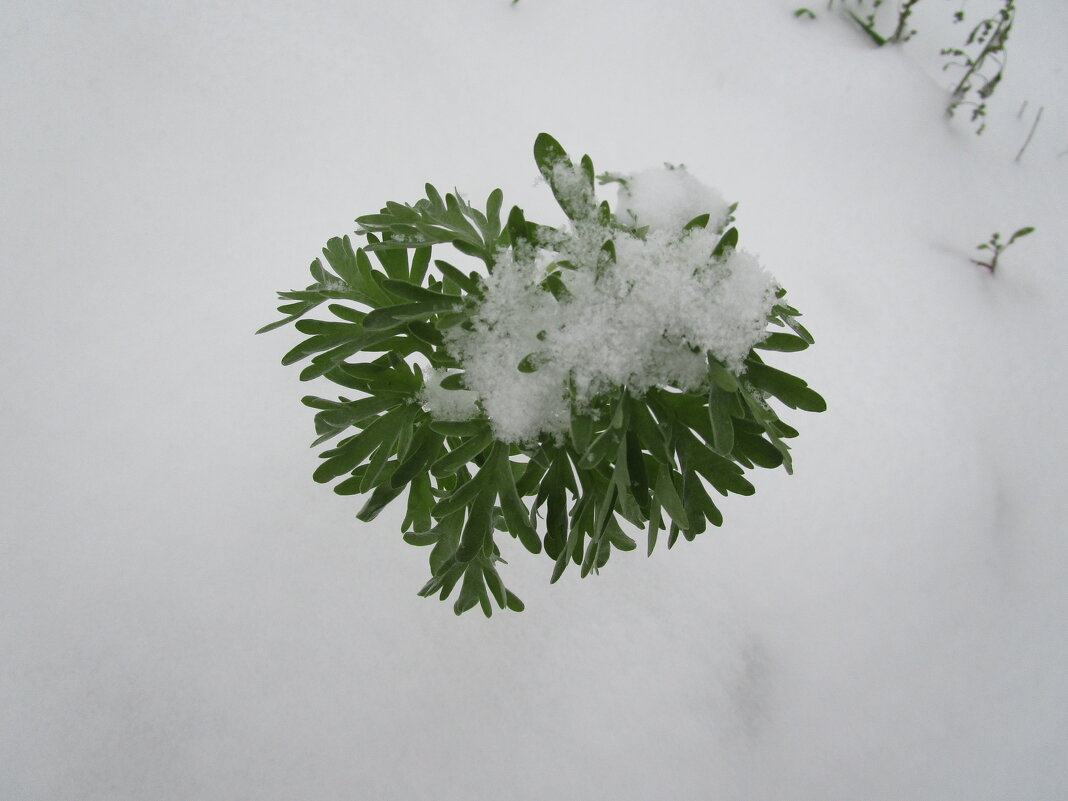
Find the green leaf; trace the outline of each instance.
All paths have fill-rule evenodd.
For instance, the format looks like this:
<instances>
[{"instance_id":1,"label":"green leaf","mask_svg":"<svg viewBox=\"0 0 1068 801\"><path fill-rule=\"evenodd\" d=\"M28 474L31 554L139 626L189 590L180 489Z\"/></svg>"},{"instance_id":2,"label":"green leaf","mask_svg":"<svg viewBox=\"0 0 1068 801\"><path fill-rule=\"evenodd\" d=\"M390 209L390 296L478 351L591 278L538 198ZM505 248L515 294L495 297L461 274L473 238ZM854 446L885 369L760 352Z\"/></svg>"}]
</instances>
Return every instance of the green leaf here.
<instances>
[{"instance_id":1,"label":"green leaf","mask_svg":"<svg viewBox=\"0 0 1068 801\"><path fill-rule=\"evenodd\" d=\"M451 280L461 289L469 294L481 297L482 293L482 288L475 279L465 274L454 266L442 260L435 260L434 263L443 276Z\"/></svg>"},{"instance_id":2,"label":"green leaf","mask_svg":"<svg viewBox=\"0 0 1068 801\"><path fill-rule=\"evenodd\" d=\"M487 471L483 470L471 483L477 483L477 491L468 511L468 519L464 527L456 557L461 562L468 562L476 557L492 534L492 515L496 493L496 486L487 478L481 477Z\"/></svg>"},{"instance_id":3,"label":"green leaf","mask_svg":"<svg viewBox=\"0 0 1068 801\"><path fill-rule=\"evenodd\" d=\"M306 405L326 410L315 416L316 433L322 435L312 443L313 447L351 427L386 410L399 405L400 400L394 397L371 397L344 403L336 403L306 395L301 401Z\"/></svg>"},{"instance_id":4,"label":"green leaf","mask_svg":"<svg viewBox=\"0 0 1068 801\"><path fill-rule=\"evenodd\" d=\"M486 262L491 261L490 255L485 247L471 243L466 240L457 238L450 242L456 250L466 255L481 259Z\"/></svg>"},{"instance_id":5,"label":"green leaf","mask_svg":"<svg viewBox=\"0 0 1068 801\"><path fill-rule=\"evenodd\" d=\"M866 22L852 11L846 11L854 21L869 37L877 47L883 47L888 41L876 31L873 26Z\"/></svg>"},{"instance_id":6,"label":"green leaf","mask_svg":"<svg viewBox=\"0 0 1068 801\"><path fill-rule=\"evenodd\" d=\"M739 235L736 227L730 227L722 236L713 251L712 256L713 259L721 259L727 252L736 248L739 240Z\"/></svg>"},{"instance_id":7,"label":"green leaf","mask_svg":"<svg viewBox=\"0 0 1068 801\"><path fill-rule=\"evenodd\" d=\"M455 307L453 302L445 300L430 301L426 300L419 302L390 306L377 309L369 313L363 320L363 327L368 331L381 331L398 327L410 321L421 320L426 320L438 312L451 310Z\"/></svg>"},{"instance_id":8,"label":"green leaf","mask_svg":"<svg viewBox=\"0 0 1068 801\"><path fill-rule=\"evenodd\" d=\"M409 278L412 284L417 285L421 285L425 278L431 255L431 247L420 247L415 249L412 255L411 268Z\"/></svg>"},{"instance_id":9,"label":"green leaf","mask_svg":"<svg viewBox=\"0 0 1068 801\"><path fill-rule=\"evenodd\" d=\"M617 259L615 245L614 241L612 239L608 239L602 244L601 253L606 256L609 262L615 264Z\"/></svg>"},{"instance_id":10,"label":"green leaf","mask_svg":"<svg viewBox=\"0 0 1068 801\"><path fill-rule=\"evenodd\" d=\"M739 386L737 379L726 367L722 362L716 359L710 351L707 355L708 371L710 379L723 390L729 393L732 393L738 390Z\"/></svg>"},{"instance_id":11,"label":"green leaf","mask_svg":"<svg viewBox=\"0 0 1068 801\"><path fill-rule=\"evenodd\" d=\"M675 484L677 474L668 467L662 466L658 471L654 487L654 495L676 525L683 529L690 529L690 522L686 510Z\"/></svg>"},{"instance_id":12,"label":"green leaf","mask_svg":"<svg viewBox=\"0 0 1068 801\"><path fill-rule=\"evenodd\" d=\"M439 599L443 600L448 597L457 583L464 575L465 565L454 560L452 564L442 575L440 579L440 586Z\"/></svg>"},{"instance_id":13,"label":"green leaf","mask_svg":"<svg viewBox=\"0 0 1068 801\"><path fill-rule=\"evenodd\" d=\"M517 612L522 612L525 608L525 604L519 598L506 589L506 605L508 609Z\"/></svg>"},{"instance_id":14,"label":"green leaf","mask_svg":"<svg viewBox=\"0 0 1068 801\"><path fill-rule=\"evenodd\" d=\"M402 360L398 360L401 366L400 368L377 362L373 363L345 363L336 368L348 378L362 383L361 389L373 395L385 395L392 394L410 397L419 391L422 385L422 378L410 370Z\"/></svg>"},{"instance_id":15,"label":"green leaf","mask_svg":"<svg viewBox=\"0 0 1068 801\"><path fill-rule=\"evenodd\" d=\"M637 503L644 516L648 512L650 499L649 490L649 481L644 458L636 436L632 431L628 431L625 438L627 473L629 480L628 490Z\"/></svg>"},{"instance_id":16,"label":"green leaf","mask_svg":"<svg viewBox=\"0 0 1068 801\"><path fill-rule=\"evenodd\" d=\"M451 374L442 379L439 383L440 387L447 390L462 390L467 389L464 378L464 373L460 372Z\"/></svg>"},{"instance_id":17,"label":"green leaf","mask_svg":"<svg viewBox=\"0 0 1068 801\"><path fill-rule=\"evenodd\" d=\"M728 455L733 451L735 435L731 412L735 404L735 393L726 391L716 383L710 387L708 407L713 436L713 445L718 452L724 455Z\"/></svg>"},{"instance_id":18,"label":"green leaf","mask_svg":"<svg viewBox=\"0 0 1068 801\"><path fill-rule=\"evenodd\" d=\"M654 492L651 501L649 518L647 532L647 556L652 556L658 536L658 531L662 528L661 507L659 499Z\"/></svg>"},{"instance_id":19,"label":"green leaf","mask_svg":"<svg viewBox=\"0 0 1068 801\"><path fill-rule=\"evenodd\" d=\"M573 185L561 186L556 171L556 165L563 165L569 173L575 174L575 167L560 143L547 133L542 133L537 136L534 147L535 161L539 170L550 186L559 205L572 220L589 218L596 210L592 181L580 193Z\"/></svg>"},{"instance_id":20,"label":"green leaf","mask_svg":"<svg viewBox=\"0 0 1068 801\"><path fill-rule=\"evenodd\" d=\"M461 511L471 504L480 491L486 480L476 478L465 480L443 497L439 499L432 509L433 518L440 519Z\"/></svg>"},{"instance_id":21,"label":"green leaf","mask_svg":"<svg viewBox=\"0 0 1068 801\"><path fill-rule=\"evenodd\" d=\"M826 403L822 397L809 388L804 380L766 365L747 360L747 377L752 384L776 397L789 407L815 412L826 411Z\"/></svg>"},{"instance_id":22,"label":"green leaf","mask_svg":"<svg viewBox=\"0 0 1068 801\"><path fill-rule=\"evenodd\" d=\"M692 541L696 535L704 532L707 528L704 513L705 506L704 501L708 497L697 474L689 469L685 469L682 475L682 491L681 496L690 526L681 530L683 535L688 541Z\"/></svg>"},{"instance_id":23,"label":"green leaf","mask_svg":"<svg viewBox=\"0 0 1068 801\"><path fill-rule=\"evenodd\" d=\"M518 372L529 373L536 372L538 368L537 354L532 353L524 357L517 366Z\"/></svg>"},{"instance_id":24,"label":"green leaf","mask_svg":"<svg viewBox=\"0 0 1068 801\"><path fill-rule=\"evenodd\" d=\"M521 497L535 493L539 484L548 467L533 459L525 465L522 473L516 483L517 490Z\"/></svg>"},{"instance_id":25,"label":"green leaf","mask_svg":"<svg viewBox=\"0 0 1068 801\"><path fill-rule=\"evenodd\" d=\"M391 479L391 485L396 488L401 488L418 475L425 473L428 465L435 460L442 448L443 435L432 429L428 424L424 424L419 429L408 447Z\"/></svg>"},{"instance_id":26,"label":"green leaf","mask_svg":"<svg viewBox=\"0 0 1068 801\"><path fill-rule=\"evenodd\" d=\"M383 476L389 457L393 455L397 441L401 438L402 432L412 425L409 421L392 432L384 438L367 465L360 487L360 493L369 492L380 484L380 479L391 476L396 467L396 461L392 464L390 472Z\"/></svg>"},{"instance_id":27,"label":"green leaf","mask_svg":"<svg viewBox=\"0 0 1068 801\"><path fill-rule=\"evenodd\" d=\"M606 228L610 227L612 223L613 217L609 203L607 201L603 201L598 207L598 221L600 225Z\"/></svg>"},{"instance_id":28,"label":"green leaf","mask_svg":"<svg viewBox=\"0 0 1068 801\"><path fill-rule=\"evenodd\" d=\"M606 530L606 536L611 545L621 551L625 552L635 550L637 546L636 541L624 532L614 520Z\"/></svg>"},{"instance_id":29,"label":"green leaf","mask_svg":"<svg viewBox=\"0 0 1068 801\"><path fill-rule=\"evenodd\" d=\"M704 521L706 520L716 526L722 525L723 520L722 515L698 478L695 474L690 474L684 482L684 496L686 507L689 511L691 521L698 518L701 524L690 532L699 533L705 529ZM687 539L692 539L692 536L687 536ZM688 534L685 530L684 536Z\"/></svg>"},{"instance_id":30,"label":"green leaf","mask_svg":"<svg viewBox=\"0 0 1068 801\"><path fill-rule=\"evenodd\" d=\"M404 486L394 487L387 481L380 484L374 491L369 499L357 514L357 518L363 522L370 522L375 519L382 509L398 496L403 490Z\"/></svg>"},{"instance_id":31,"label":"green leaf","mask_svg":"<svg viewBox=\"0 0 1068 801\"><path fill-rule=\"evenodd\" d=\"M548 554L558 553L558 564L561 557L565 566L572 550L568 545L575 546L569 535L564 471L570 469L561 461L555 460L546 475L541 488L546 490L546 500L547 504L546 521L545 549ZM554 576L559 579L559 573L554 569ZM539 505L536 498L534 509ZM542 496L540 489L538 497ZM575 531L574 536L579 536Z\"/></svg>"},{"instance_id":32,"label":"green leaf","mask_svg":"<svg viewBox=\"0 0 1068 801\"><path fill-rule=\"evenodd\" d=\"M669 550L672 548L676 541L680 531L679 527L673 523L672 524L669 530L669 534L668 538L667 547Z\"/></svg>"},{"instance_id":33,"label":"green leaf","mask_svg":"<svg viewBox=\"0 0 1068 801\"><path fill-rule=\"evenodd\" d=\"M580 164L591 191L595 188L595 171L592 160L588 154L584 154L580 160Z\"/></svg>"},{"instance_id":34,"label":"green leaf","mask_svg":"<svg viewBox=\"0 0 1068 801\"><path fill-rule=\"evenodd\" d=\"M593 419L590 415L577 413L572 408L570 430L572 443L577 453L585 453L589 447L594 429L594 423Z\"/></svg>"},{"instance_id":35,"label":"green leaf","mask_svg":"<svg viewBox=\"0 0 1068 801\"><path fill-rule=\"evenodd\" d=\"M566 285L557 273L551 273L544 278L540 284L541 288L551 293L557 301L564 302L570 298L571 294Z\"/></svg>"},{"instance_id":36,"label":"green leaf","mask_svg":"<svg viewBox=\"0 0 1068 801\"><path fill-rule=\"evenodd\" d=\"M683 230L688 231L697 228L706 228L710 220L710 213L706 213L697 216L691 220L684 226Z\"/></svg>"},{"instance_id":37,"label":"green leaf","mask_svg":"<svg viewBox=\"0 0 1068 801\"><path fill-rule=\"evenodd\" d=\"M501 507L509 532L518 538L524 547L529 551L536 554L541 551L542 545L537 533L530 523L530 517L518 493L511 468L508 463L506 452L501 448L501 463L497 468L497 489Z\"/></svg>"},{"instance_id":38,"label":"green leaf","mask_svg":"<svg viewBox=\"0 0 1068 801\"><path fill-rule=\"evenodd\" d=\"M464 577L460 593L454 605L454 611L456 615L460 615L477 605L479 601L480 592L483 586L483 573L480 565L473 563L466 566L464 573Z\"/></svg>"},{"instance_id":39,"label":"green leaf","mask_svg":"<svg viewBox=\"0 0 1068 801\"><path fill-rule=\"evenodd\" d=\"M827 407L825 399L819 394L810 388L806 387L794 395L792 399L792 405L797 408L805 411L816 412L821 412L826 411Z\"/></svg>"},{"instance_id":40,"label":"green leaf","mask_svg":"<svg viewBox=\"0 0 1068 801\"><path fill-rule=\"evenodd\" d=\"M322 252L333 270L346 284L355 287L361 287L361 278L356 261L356 255L348 235L342 238L336 237L331 238ZM321 263L316 260L315 264L318 264L321 270ZM320 279L321 283L325 283L325 279Z\"/></svg>"},{"instance_id":41,"label":"green leaf","mask_svg":"<svg viewBox=\"0 0 1068 801\"><path fill-rule=\"evenodd\" d=\"M507 222L507 228L511 244L513 249L526 247L531 245L529 234L528 227L523 210L518 206L513 206L509 214Z\"/></svg>"},{"instance_id":42,"label":"green leaf","mask_svg":"<svg viewBox=\"0 0 1068 801\"><path fill-rule=\"evenodd\" d=\"M755 491L753 485L742 477L743 470L730 460L713 451L687 431L681 438L687 469L696 471L705 477L723 496L730 492L742 495L752 495Z\"/></svg>"},{"instance_id":43,"label":"green leaf","mask_svg":"<svg viewBox=\"0 0 1068 801\"><path fill-rule=\"evenodd\" d=\"M582 456L578 465L580 469L586 470L593 469L618 448L619 440L619 430L610 426L597 436Z\"/></svg>"},{"instance_id":44,"label":"green leaf","mask_svg":"<svg viewBox=\"0 0 1068 801\"><path fill-rule=\"evenodd\" d=\"M418 533L429 532L433 525L432 517L430 511L434 501L429 474L424 472L415 476L410 483L406 515L402 524L402 530ZM434 533L434 543L440 538L440 534Z\"/></svg>"},{"instance_id":45,"label":"green leaf","mask_svg":"<svg viewBox=\"0 0 1068 801\"><path fill-rule=\"evenodd\" d=\"M458 446L441 456L430 466L430 470L433 475L440 477L449 475L471 462L480 454L492 445L494 441L493 436L488 427L484 427L479 432L467 439Z\"/></svg>"},{"instance_id":46,"label":"green leaf","mask_svg":"<svg viewBox=\"0 0 1068 801\"><path fill-rule=\"evenodd\" d=\"M442 421L432 420L430 424L431 428L446 436L460 436L464 437L477 435L489 431L488 421L479 419L478 420L460 421Z\"/></svg>"},{"instance_id":47,"label":"green leaf","mask_svg":"<svg viewBox=\"0 0 1068 801\"><path fill-rule=\"evenodd\" d=\"M424 303L449 308L454 307L464 301L461 296L438 292L401 280L388 279L383 281L383 287L399 297L418 303Z\"/></svg>"},{"instance_id":48,"label":"green leaf","mask_svg":"<svg viewBox=\"0 0 1068 801\"><path fill-rule=\"evenodd\" d=\"M486 217L490 228L499 232L501 228L500 214L503 203L503 191L499 188L492 190L487 199L486 206Z\"/></svg>"},{"instance_id":49,"label":"green leaf","mask_svg":"<svg viewBox=\"0 0 1068 801\"><path fill-rule=\"evenodd\" d=\"M423 321L416 320L408 323L406 329L412 336L435 349L444 346L445 340L440 330L435 326Z\"/></svg>"},{"instance_id":50,"label":"green leaf","mask_svg":"<svg viewBox=\"0 0 1068 801\"><path fill-rule=\"evenodd\" d=\"M340 345L349 345L356 341L355 349L359 350L362 346L361 340L368 337L359 334L343 335L330 337L323 335L316 335L304 340L289 351L282 358L281 363L285 366L296 363L313 354L332 349Z\"/></svg>"},{"instance_id":51,"label":"green leaf","mask_svg":"<svg viewBox=\"0 0 1068 801\"><path fill-rule=\"evenodd\" d=\"M440 540L440 534L433 531L424 531L420 532L408 532L403 535L403 540L409 544L419 547L434 545Z\"/></svg>"},{"instance_id":52,"label":"green leaf","mask_svg":"<svg viewBox=\"0 0 1068 801\"><path fill-rule=\"evenodd\" d=\"M631 404L630 413L630 422L642 445L652 456L656 460L662 464L673 464L673 459L670 448L659 424L655 421L650 412L647 403L638 401Z\"/></svg>"},{"instance_id":53,"label":"green leaf","mask_svg":"<svg viewBox=\"0 0 1068 801\"><path fill-rule=\"evenodd\" d=\"M495 568L492 564L487 563L481 566L486 585L495 601L501 609L505 609L507 604L506 597L506 590Z\"/></svg>"},{"instance_id":54,"label":"green leaf","mask_svg":"<svg viewBox=\"0 0 1068 801\"><path fill-rule=\"evenodd\" d=\"M343 442L333 449L320 454L327 459L313 473L313 479L319 483L325 483L353 470L387 439L396 436L396 432L416 414L417 408L405 405L387 412L370 424L363 432Z\"/></svg>"},{"instance_id":55,"label":"green leaf","mask_svg":"<svg viewBox=\"0 0 1068 801\"><path fill-rule=\"evenodd\" d=\"M374 248L375 255L385 270L390 279L407 281L408 271L407 242L398 248ZM386 244L392 243L393 238L390 233L384 232L381 241ZM369 234L367 238L372 245L377 243L377 238ZM406 208L397 204L391 204L396 207Z\"/></svg>"},{"instance_id":56,"label":"green leaf","mask_svg":"<svg viewBox=\"0 0 1068 801\"><path fill-rule=\"evenodd\" d=\"M394 202L387 201L385 212L400 222L412 222L419 219L419 214L408 205L404 205Z\"/></svg>"},{"instance_id":57,"label":"green leaf","mask_svg":"<svg viewBox=\"0 0 1068 801\"><path fill-rule=\"evenodd\" d=\"M464 511L462 510L441 520L432 530L438 534L440 538L430 554L429 561L431 572L437 576L447 569L450 562L455 563L454 557L457 550L465 516Z\"/></svg>"},{"instance_id":58,"label":"green leaf","mask_svg":"<svg viewBox=\"0 0 1068 801\"><path fill-rule=\"evenodd\" d=\"M646 519L639 510L637 502L632 493L627 454L627 439L625 435L620 438L611 477L611 481L615 488L615 495L612 502L614 504L618 502L619 512L628 520L637 525L644 523ZM603 533L603 528L598 527L597 531Z\"/></svg>"},{"instance_id":59,"label":"green leaf","mask_svg":"<svg viewBox=\"0 0 1068 801\"><path fill-rule=\"evenodd\" d=\"M766 468L774 468L783 464L784 459L783 455L775 445L762 437L741 433L736 431L734 453L742 455L758 466Z\"/></svg>"},{"instance_id":60,"label":"green leaf","mask_svg":"<svg viewBox=\"0 0 1068 801\"><path fill-rule=\"evenodd\" d=\"M604 544L604 540L596 539L591 539L588 544L584 557L581 561L580 577L585 578L591 571L595 565L600 555L600 551Z\"/></svg>"},{"instance_id":61,"label":"green leaf","mask_svg":"<svg viewBox=\"0 0 1068 801\"><path fill-rule=\"evenodd\" d=\"M339 304L330 304L327 309L335 315L347 322L361 324L363 319L366 315L366 312Z\"/></svg>"},{"instance_id":62,"label":"green leaf","mask_svg":"<svg viewBox=\"0 0 1068 801\"><path fill-rule=\"evenodd\" d=\"M794 352L803 350L810 346L808 342L800 337L783 333L771 333L764 340L754 346L758 349L764 350L786 352Z\"/></svg>"}]
</instances>

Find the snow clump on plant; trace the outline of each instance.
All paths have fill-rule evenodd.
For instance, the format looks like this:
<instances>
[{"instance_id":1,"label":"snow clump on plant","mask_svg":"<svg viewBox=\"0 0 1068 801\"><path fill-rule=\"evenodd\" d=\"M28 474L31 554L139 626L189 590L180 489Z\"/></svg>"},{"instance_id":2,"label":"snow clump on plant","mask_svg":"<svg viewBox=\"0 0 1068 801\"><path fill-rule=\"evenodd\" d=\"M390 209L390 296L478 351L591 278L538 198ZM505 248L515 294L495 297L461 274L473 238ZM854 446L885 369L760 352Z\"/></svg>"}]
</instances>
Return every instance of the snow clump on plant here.
<instances>
[{"instance_id":1,"label":"snow clump on plant","mask_svg":"<svg viewBox=\"0 0 1068 801\"><path fill-rule=\"evenodd\" d=\"M767 335L767 321L777 300L778 285L751 254L730 247L713 256L730 212L720 193L698 181L683 168L650 169L621 179L615 224L591 216L576 220L526 249L502 249L486 281L485 291L468 327L449 330L446 345L464 366L466 387L476 394L499 440L528 443L542 434L561 435L570 424L572 407L587 409L594 397L625 387L635 396L654 386L670 386L685 391L695 390L707 379L709 352L737 376L750 349ZM579 205L588 184L581 176L561 176L564 165L556 164L553 181ZM451 403L444 395L427 395L430 412L447 420L455 410L437 407L435 397ZM686 226L707 213L706 225Z\"/></svg>"}]
</instances>

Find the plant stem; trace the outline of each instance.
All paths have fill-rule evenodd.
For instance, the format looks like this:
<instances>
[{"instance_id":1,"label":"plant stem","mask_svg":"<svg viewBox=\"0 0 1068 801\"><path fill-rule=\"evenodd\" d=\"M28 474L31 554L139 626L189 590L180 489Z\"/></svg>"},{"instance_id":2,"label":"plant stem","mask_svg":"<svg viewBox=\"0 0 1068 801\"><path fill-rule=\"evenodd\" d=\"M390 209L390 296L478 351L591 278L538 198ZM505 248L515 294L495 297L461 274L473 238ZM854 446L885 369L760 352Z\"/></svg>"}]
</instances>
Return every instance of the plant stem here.
<instances>
[{"instance_id":1,"label":"plant stem","mask_svg":"<svg viewBox=\"0 0 1068 801\"><path fill-rule=\"evenodd\" d=\"M1024 144L1015 159L1015 163L1019 163L1023 154L1033 137L1044 110L1044 106L1041 106L1038 112L1029 134Z\"/></svg>"},{"instance_id":2,"label":"plant stem","mask_svg":"<svg viewBox=\"0 0 1068 801\"><path fill-rule=\"evenodd\" d=\"M899 17L897 27L894 32L886 41L896 43L903 41L903 38L908 19L911 14L912 7L917 4L920 0L905 0L899 12Z\"/></svg>"},{"instance_id":3,"label":"plant stem","mask_svg":"<svg viewBox=\"0 0 1068 801\"><path fill-rule=\"evenodd\" d=\"M982 50L974 61L970 62L964 75L951 94L955 97L962 96L967 90L969 80L981 67L986 57L1002 48L1008 31L1002 32L1006 26L1011 28L1012 22L1011 16L1004 10L999 14L1000 18L994 31L989 36ZM1006 5L1006 9L1011 9L1011 3Z\"/></svg>"}]
</instances>

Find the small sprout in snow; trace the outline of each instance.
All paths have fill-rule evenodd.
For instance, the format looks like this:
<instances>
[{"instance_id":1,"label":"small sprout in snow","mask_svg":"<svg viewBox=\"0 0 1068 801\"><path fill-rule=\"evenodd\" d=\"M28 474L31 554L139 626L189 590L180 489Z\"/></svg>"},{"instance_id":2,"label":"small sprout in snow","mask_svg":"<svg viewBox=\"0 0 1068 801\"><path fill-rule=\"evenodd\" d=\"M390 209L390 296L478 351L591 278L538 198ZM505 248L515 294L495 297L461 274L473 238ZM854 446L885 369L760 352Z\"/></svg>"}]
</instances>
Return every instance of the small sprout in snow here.
<instances>
[{"instance_id":1,"label":"small sprout in snow","mask_svg":"<svg viewBox=\"0 0 1068 801\"><path fill-rule=\"evenodd\" d=\"M1002 242L1000 233L995 232L987 242L977 246L977 249L990 251L990 255L985 262L972 258L972 262L989 270L991 274L995 273L1001 254L1017 240L1032 233L1035 229L1034 227L1024 227L1014 232L1007 242Z\"/></svg>"}]
</instances>

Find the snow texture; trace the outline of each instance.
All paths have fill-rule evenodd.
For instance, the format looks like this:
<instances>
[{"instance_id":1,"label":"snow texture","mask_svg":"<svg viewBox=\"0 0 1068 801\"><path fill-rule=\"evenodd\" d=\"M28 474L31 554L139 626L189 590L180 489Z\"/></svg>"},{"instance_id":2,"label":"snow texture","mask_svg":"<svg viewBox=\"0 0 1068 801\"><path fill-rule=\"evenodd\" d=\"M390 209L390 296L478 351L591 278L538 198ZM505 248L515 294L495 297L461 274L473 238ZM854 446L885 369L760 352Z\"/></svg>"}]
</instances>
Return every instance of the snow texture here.
<instances>
[{"instance_id":1,"label":"snow texture","mask_svg":"<svg viewBox=\"0 0 1068 801\"><path fill-rule=\"evenodd\" d=\"M646 226L655 231L678 231L691 220L705 213L710 215L709 228L719 230L728 215L728 204L717 190L702 183L689 173L684 166L673 167L666 164L664 168L651 168L626 177L618 189L617 213L621 220L635 226Z\"/></svg>"},{"instance_id":2,"label":"snow texture","mask_svg":"<svg viewBox=\"0 0 1068 801\"><path fill-rule=\"evenodd\" d=\"M964 38L948 17L960 3L919 2L910 21L919 33L903 47L881 48L817 3L817 20L794 19L797 0L604 0L163 2L6 0L0 37L0 212L0 341L4 341L0 489L0 799L18 801L453 799L670 801L1060 801L1068 797L1068 497L1067 336L1068 4L1022 2L984 135L943 114L950 80L936 51ZM741 203L741 242L775 273L817 344L767 361L807 379L829 402L826 414L782 413L797 428L794 475L762 470L754 498L722 498L725 525L666 552L617 554L599 576L548 583L552 565L501 537L504 580L526 601L525 613L454 617L449 604L418 598L428 552L402 542L403 497L369 525L353 519L362 499L337 496L309 479L319 462L306 394L334 397L339 390L277 363L303 336L290 328L252 337L274 315L275 290L302 287L320 246L387 200L416 200L426 180L483 197L498 186L533 219L551 223L559 212L545 186L532 185L531 143L543 129L605 170L679 161ZM1037 230L1004 252L995 276L969 262L976 244L1028 224ZM1014 162L1041 105L1045 114L1025 155ZM994 4L968 0L970 20Z\"/></svg>"},{"instance_id":3,"label":"snow texture","mask_svg":"<svg viewBox=\"0 0 1068 801\"><path fill-rule=\"evenodd\" d=\"M743 372L743 360L753 346L766 336L767 318L776 302L777 284L750 253L732 249L716 260L711 256L720 238L717 232L728 211L719 194L680 169L649 169L627 180L626 198L636 227L655 222L645 236L610 230L590 220L579 221L537 251L517 256L504 250L487 282L485 297L475 316L473 330L452 329L447 342L466 370L466 385L476 392L498 438L515 443L533 440L541 433L560 433L568 429L572 401L580 412L596 397L626 387L636 395L653 386L668 385L688 390L700 388L707 374L706 354L710 353L736 374ZM588 184L580 171L557 163L554 178L565 180L560 190L571 202L590 203ZM697 215L710 212L717 224L684 232L683 227ZM549 273L558 276L568 290L557 297L541 285ZM522 373L517 366L528 358L537 369ZM615 247L614 261L601 247L610 239Z\"/></svg>"}]
</instances>

